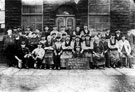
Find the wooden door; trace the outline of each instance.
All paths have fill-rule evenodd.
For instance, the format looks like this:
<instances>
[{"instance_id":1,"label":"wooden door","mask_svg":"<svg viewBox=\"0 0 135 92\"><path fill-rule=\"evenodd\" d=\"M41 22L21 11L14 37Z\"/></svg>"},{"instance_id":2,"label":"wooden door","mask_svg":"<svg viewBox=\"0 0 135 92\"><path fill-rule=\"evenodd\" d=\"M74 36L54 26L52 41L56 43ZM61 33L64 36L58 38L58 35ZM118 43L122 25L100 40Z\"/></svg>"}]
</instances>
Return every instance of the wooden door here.
<instances>
[{"instance_id":1,"label":"wooden door","mask_svg":"<svg viewBox=\"0 0 135 92\"><path fill-rule=\"evenodd\" d=\"M73 29L75 29L75 18L73 17L64 16L62 17L57 17L56 20L56 24L59 30L61 27L61 26L65 26L67 29L68 26L72 26Z\"/></svg>"},{"instance_id":2,"label":"wooden door","mask_svg":"<svg viewBox=\"0 0 135 92\"><path fill-rule=\"evenodd\" d=\"M73 17L66 17L66 29L68 26L72 26L72 29L75 29L75 18Z\"/></svg>"},{"instance_id":3,"label":"wooden door","mask_svg":"<svg viewBox=\"0 0 135 92\"><path fill-rule=\"evenodd\" d=\"M59 31L62 26L66 26L65 18L63 17L58 17L56 20L56 24L58 28Z\"/></svg>"}]
</instances>

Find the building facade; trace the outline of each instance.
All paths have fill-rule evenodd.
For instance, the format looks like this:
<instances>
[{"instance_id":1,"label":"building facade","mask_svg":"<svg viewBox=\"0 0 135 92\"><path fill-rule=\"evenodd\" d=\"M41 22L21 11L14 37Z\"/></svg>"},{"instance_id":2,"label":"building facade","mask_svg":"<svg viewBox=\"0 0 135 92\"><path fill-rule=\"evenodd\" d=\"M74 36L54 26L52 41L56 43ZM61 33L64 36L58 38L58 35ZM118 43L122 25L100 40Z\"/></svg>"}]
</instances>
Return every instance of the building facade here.
<instances>
[{"instance_id":1,"label":"building facade","mask_svg":"<svg viewBox=\"0 0 135 92\"><path fill-rule=\"evenodd\" d=\"M15 26L20 26L24 29L28 26L30 26L33 30L38 29L42 31L44 26L49 26L51 29L55 24L59 28L62 26L72 26L73 30L77 26L83 27L84 25L88 25L89 28L94 29L96 30L94 31L102 31L105 29L111 29L111 31L122 30L120 31L125 32L130 29L134 29L135 27L135 1L133 0L5 0L5 28L11 28Z\"/></svg>"}]
</instances>

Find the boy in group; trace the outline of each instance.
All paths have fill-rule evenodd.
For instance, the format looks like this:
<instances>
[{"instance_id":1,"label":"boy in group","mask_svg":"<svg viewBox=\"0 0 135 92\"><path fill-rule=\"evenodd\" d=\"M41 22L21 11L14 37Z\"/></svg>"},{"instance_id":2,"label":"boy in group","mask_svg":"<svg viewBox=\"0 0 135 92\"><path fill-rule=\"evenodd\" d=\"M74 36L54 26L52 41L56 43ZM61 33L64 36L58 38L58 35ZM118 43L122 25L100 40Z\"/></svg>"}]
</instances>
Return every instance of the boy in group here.
<instances>
[{"instance_id":1,"label":"boy in group","mask_svg":"<svg viewBox=\"0 0 135 92\"><path fill-rule=\"evenodd\" d=\"M32 57L34 61L34 68L41 68L43 64L42 63L44 58L45 52L45 51L42 47L42 43L40 41L38 44L38 47L32 51Z\"/></svg>"}]
</instances>

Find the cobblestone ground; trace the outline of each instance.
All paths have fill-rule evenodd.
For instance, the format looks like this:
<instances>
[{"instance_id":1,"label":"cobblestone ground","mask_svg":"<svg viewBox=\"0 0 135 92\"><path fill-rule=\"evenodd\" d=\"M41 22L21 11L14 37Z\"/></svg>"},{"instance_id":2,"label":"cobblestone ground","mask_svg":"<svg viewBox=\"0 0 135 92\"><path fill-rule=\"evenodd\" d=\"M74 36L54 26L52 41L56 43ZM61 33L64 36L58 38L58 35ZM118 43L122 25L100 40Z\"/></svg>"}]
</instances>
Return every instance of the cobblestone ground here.
<instances>
[{"instance_id":1,"label":"cobblestone ground","mask_svg":"<svg viewBox=\"0 0 135 92\"><path fill-rule=\"evenodd\" d=\"M126 68L120 69L119 68L115 69L110 68L110 69L107 68L103 70L104 69L98 70L54 70L45 70L25 69L20 69L22 70L15 68L9 68L1 66L0 69L0 92L135 92L135 69L130 69Z\"/></svg>"}]
</instances>

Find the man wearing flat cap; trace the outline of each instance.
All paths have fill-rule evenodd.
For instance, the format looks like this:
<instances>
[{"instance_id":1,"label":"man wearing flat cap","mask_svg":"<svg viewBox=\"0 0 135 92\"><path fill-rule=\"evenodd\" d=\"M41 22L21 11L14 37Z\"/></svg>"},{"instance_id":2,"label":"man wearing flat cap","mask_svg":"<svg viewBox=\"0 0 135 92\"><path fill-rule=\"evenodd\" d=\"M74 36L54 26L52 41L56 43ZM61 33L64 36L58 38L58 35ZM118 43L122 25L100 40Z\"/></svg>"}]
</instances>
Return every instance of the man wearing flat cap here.
<instances>
[{"instance_id":1,"label":"man wearing flat cap","mask_svg":"<svg viewBox=\"0 0 135 92\"><path fill-rule=\"evenodd\" d=\"M25 41L22 41L21 44L20 48L18 48L16 53L15 56L16 61L17 59L18 68L29 68L29 61L31 54L30 56L30 51L26 46L26 45Z\"/></svg>"},{"instance_id":2,"label":"man wearing flat cap","mask_svg":"<svg viewBox=\"0 0 135 92\"><path fill-rule=\"evenodd\" d=\"M34 68L42 68L43 64L42 63L44 58L45 52L46 51L42 48L42 44L43 43L39 42L37 48L32 51L32 57L34 61Z\"/></svg>"},{"instance_id":3,"label":"man wearing flat cap","mask_svg":"<svg viewBox=\"0 0 135 92\"><path fill-rule=\"evenodd\" d=\"M81 35L91 35L90 30L89 30L87 25L85 25L84 24L83 29L81 33Z\"/></svg>"},{"instance_id":4,"label":"man wearing flat cap","mask_svg":"<svg viewBox=\"0 0 135 92\"><path fill-rule=\"evenodd\" d=\"M14 56L16 48L16 43L15 36L13 34L11 29L10 28L7 32L7 36L6 34L3 38L3 42L2 40L3 44L3 48L5 55L7 59L7 63L9 67L12 66L16 65Z\"/></svg>"},{"instance_id":5,"label":"man wearing flat cap","mask_svg":"<svg viewBox=\"0 0 135 92\"><path fill-rule=\"evenodd\" d=\"M121 40L121 31L119 30L117 30L115 35L115 39L118 41Z\"/></svg>"},{"instance_id":6,"label":"man wearing flat cap","mask_svg":"<svg viewBox=\"0 0 135 92\"><path fill-rule=\"evenodd\" d=\"M62 42L64 42L67 35L67 33L65 29L65 26L62 26L60 32L60 33L62 36Z\"/></svg>"}]
</instances>

